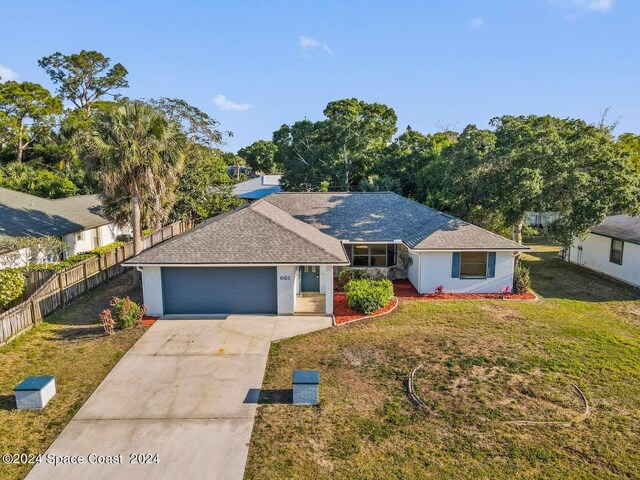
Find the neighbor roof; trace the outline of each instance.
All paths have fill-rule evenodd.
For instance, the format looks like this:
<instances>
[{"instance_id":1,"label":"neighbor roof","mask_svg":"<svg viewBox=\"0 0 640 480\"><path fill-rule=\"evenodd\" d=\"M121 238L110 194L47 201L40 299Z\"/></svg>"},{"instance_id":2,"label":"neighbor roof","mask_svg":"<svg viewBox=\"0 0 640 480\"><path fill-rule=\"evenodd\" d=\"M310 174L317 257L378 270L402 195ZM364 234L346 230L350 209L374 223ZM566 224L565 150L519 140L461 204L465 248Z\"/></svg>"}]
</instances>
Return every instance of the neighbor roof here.
<instances>
[{"instance_id":1,"label":"neighbor roof","mask_svg":"<svg viewBox=\"0 0 640 480\"><path fill-rule=\"evenodd\" d=\"M280 183L281 174L273 174L271 175L264 175L239 183L234 186L233 193L239 197L248 200L259 199L271 194L276 193L281 191Z\"/></svg>"},{"instance_id":2,"label":"neighbor roof","mask_svg":"<svg viewBox=\"0 0 640 480\"><path fill-rule=\"evenodd\" d=\"M193 229L143 252L125 263L126 265L181 264L328 264L335 265L348 264L348 259L340 241L318 231L311 226L294 218L282 210L262 200L253 203L234 211L212 218Z\"/></svg>"},{"instance_id":3,"label":"neighbor roof","mask_svg":"<svg viewBox=\"0 0 640 480\"><path fill-rule=\"evenodd\" d=\"M615 238L622 240L640 244L640 217L633 217L629 215L614 215L606 217L603 223L590 229L591 233L602 235Z\"/></svg>"},{"instance_id":4,"label":"neighbor roof","mask_svg":"<svg viewBox=\"0 0 640 480\"><path fill-rule=\"evenodd\" d=\"M359 242L391 242L401 239L409 248L417 250L475 250L480 249L528 251L527 247L471 224L391 192L362 193L280 193L268 196L264 200L291 214L296 219L306 222L324 233L344 241Z\"/></svg>"},{"instance_id":5,"label":"neighbor roof","mask_svg":"<svg viewBox=\"0 0 640 480\"><path fill-rule=\"evenodd\" d=\"M101 201L98 195L84 195L60 199L47 199L0 187L0 236L9 236L13 237L28 236L40 237L45 236L60 236L111 223L101 215Z\"/></svg>"}]
</instances>

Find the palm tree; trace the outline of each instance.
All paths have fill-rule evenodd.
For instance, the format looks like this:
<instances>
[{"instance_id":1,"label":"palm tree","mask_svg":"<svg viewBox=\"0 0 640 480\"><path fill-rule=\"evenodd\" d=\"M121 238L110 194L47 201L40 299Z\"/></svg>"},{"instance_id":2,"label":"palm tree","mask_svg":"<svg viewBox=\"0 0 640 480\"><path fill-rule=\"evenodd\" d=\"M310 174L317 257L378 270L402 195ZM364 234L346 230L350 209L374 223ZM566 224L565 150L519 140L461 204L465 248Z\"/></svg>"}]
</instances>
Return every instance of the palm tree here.
<instances>
[{"instance_id":1,"label":"palm tree","mask_svg":"<svg viewBox=\"0 0 640 480\"><path fill-rule=\"evenodd\" d=\"M143 205L153 204L152 222L155 226L162 221L161 206L171 199L176 177L181 170L186 150L186 139L175 122L167 119L163 114L147 104L137 101L124 103L98 116L92 128L89 143L92 154L92 167L98 171L107 199L129 199L134 243L134 255L142 252L142 211Z\"/></svg>"}]
</instances>

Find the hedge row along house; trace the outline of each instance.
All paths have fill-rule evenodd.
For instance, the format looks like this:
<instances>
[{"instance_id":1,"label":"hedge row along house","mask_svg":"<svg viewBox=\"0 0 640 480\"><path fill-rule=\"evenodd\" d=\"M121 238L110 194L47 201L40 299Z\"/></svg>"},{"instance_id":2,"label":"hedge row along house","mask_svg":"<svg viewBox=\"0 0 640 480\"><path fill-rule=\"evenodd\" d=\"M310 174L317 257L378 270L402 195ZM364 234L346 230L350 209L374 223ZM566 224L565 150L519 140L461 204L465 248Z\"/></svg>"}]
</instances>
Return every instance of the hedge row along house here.
<instances>
[{"instance_id":1,"label":"hedge row along house","mask_svg":"<svg viewBox=\"0 0 640 480\"><path fill-rule=\"evenodd\" d=\"M348 267L361 268L392 279L408 278L419 293L433 292L440 284L449 293L497 293L513 285L515 255L530 248L391 192L370 193L274 193L235 210L210 219L195 228L146 251L124 263L143 271L144 302L151 315L182 314L300 314L301 297L312 296L324 307L320 313L332 315L334 278L340 270Z\"/></svg>"}]
</instances>

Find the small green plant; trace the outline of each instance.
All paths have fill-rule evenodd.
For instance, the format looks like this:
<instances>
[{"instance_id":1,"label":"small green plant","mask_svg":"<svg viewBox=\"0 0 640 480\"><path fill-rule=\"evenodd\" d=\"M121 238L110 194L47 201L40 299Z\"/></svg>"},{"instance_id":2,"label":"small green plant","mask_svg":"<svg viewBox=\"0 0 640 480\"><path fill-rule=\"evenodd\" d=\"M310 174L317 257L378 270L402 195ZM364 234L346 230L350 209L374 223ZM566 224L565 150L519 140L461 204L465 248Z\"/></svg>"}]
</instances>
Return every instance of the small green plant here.
<instances>
[{"instance_id":1,"label":"small green plant","mask_svg":"<svg viewBox=\"0 0 640 480\"><path fill-rule=\"evenodd\" d=\"M25 278L21 269L15 268L5 268L0 270L0 306L5 306L22 295L25 289Z\"/></svg>"},{"instance_id":2,"label":"small green plant","mask_svg":"<svg viewBox=\"0 0 640 480\"><path fill-rule=\"evenodd\" d=\"M391 281L387 279L374 280L372 279L356 279L349 282L345 285L344 290L347 297L347 302L350 309L359 313L369 314L387 305L393 297L393 285Z\"/></svg>"},{"instance_id":3,"label":"small green plant","mask_svg":"<svg viewBox=\"0 0 640 480\"><path fill-rule=\"evenodd\" d=\"M367 279L371 279L373 278L371 274L365 270L359 269L348 268L338 273L338 289L343 290L346 284L353 280Z\"/></svg>"},{"instance_id":4,"label":"small green plant","mask_svg":"<svg viewBox=\"0 0 640 480\"><path fill-rule=\"evenodd\" d=\"M516 293L525 293L529 290L530 286L530 272L528 268L523 265L521 261L517 261L514 270L514 280L513 291Z\"/></svg>"},{"instance_id":5,"label":"small green plant","mask_svg":"<svg viewBox=\"0 0 640 480\"><path fill-rule=\"evenodd\" d=\"M110 305L115 309L115 323L119 328L124 329L128 328L137 324L141 321L146 312L146 307L138 304L127 297L122 298L118 297L113 297Z\"/></svg>"}]
</instances>

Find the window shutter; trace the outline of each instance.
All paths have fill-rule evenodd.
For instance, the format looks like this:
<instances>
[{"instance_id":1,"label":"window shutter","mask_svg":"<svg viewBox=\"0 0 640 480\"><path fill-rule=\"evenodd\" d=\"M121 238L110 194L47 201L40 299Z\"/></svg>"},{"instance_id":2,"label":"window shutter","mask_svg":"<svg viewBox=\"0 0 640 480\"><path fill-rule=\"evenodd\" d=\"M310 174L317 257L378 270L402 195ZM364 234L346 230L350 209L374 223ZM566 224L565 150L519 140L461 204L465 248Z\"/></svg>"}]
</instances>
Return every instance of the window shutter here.
<instances>
[{"instance_id":1,"label":"window shutter","mask_svg":"<svg viewBox=\"0 0 640 480\"><path fill-rule=\"evenodd\" d=\"M495 276L496 253L497 252L489 252L488 255L487 276L489 278L494 278Z\"/></svg>"},{"instance_id":2,"label":"window shutter","mask_svg":"<svg viewBox=\"0 0 640 480\"><path fill-rule=\"evenodd\" d=\"M452 278L459 278L460 268L460 252L453 252L452 257Z\"/></svg>"}]
</instances>

